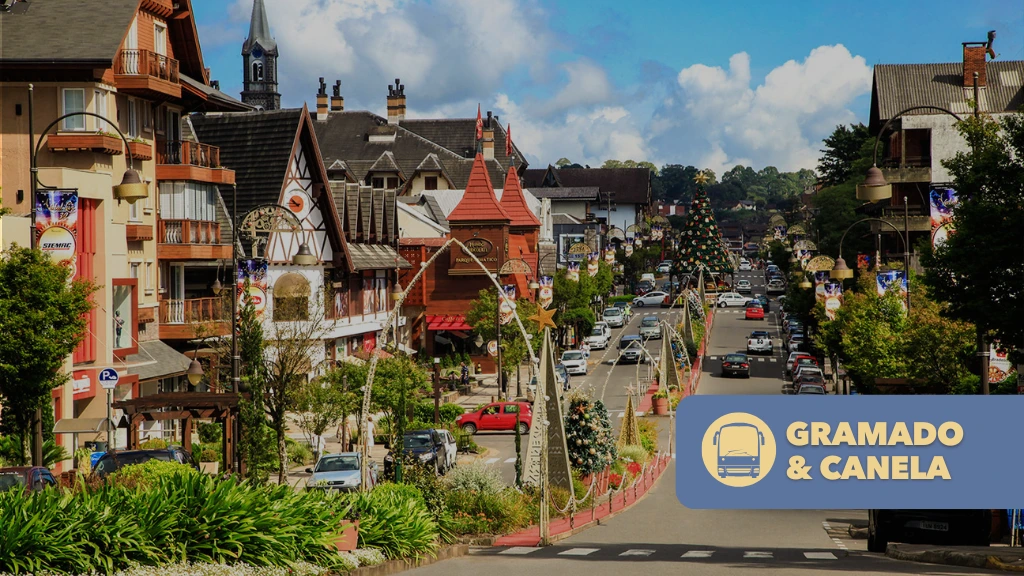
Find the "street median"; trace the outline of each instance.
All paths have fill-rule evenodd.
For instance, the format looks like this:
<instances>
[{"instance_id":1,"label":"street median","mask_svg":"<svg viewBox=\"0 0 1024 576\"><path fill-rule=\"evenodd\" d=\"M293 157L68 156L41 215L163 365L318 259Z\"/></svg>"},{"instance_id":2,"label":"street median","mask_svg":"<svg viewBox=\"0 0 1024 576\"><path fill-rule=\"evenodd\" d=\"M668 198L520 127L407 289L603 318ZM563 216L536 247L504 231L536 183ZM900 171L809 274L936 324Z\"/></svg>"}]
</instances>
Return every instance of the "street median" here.
<instances>
[{"instance_id":1,"label":"street median","mask_svg":"<svg viewBox=\"0 0 1024 576\"><path fill-rule=\"evenodd\" d=\"M950 546L946 547L937 546L896 543L889 543L885 556L898 560L925 563L958 566L979 569L999 570L1009 572L1024 572L1024 549L997 546L989 547Z\"/></svg>"}]
</instances>

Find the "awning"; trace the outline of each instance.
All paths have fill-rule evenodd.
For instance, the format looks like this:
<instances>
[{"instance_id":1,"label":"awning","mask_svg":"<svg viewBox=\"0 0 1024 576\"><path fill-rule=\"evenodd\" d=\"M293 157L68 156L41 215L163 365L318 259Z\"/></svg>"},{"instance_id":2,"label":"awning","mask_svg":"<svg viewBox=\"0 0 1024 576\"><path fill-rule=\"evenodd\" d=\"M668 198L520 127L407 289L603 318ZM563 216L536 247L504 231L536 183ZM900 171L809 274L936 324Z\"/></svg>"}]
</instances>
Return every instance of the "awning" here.
<instances>
[{"instance_id":1,"label":"awning","mask_svg":"<svg viewBox=\"0 0 1024 576\"><path fill-rule=\"evenodd\" d=\"M352 242L347 245L355 271L368 270L393 269L397 267L401 269L412 269L411 265L394 250L391 246L378 244L360 244Z\"/></svg>"},{"instance_id":2,"label":"awning","mask_svg":"<svg viewBox=\"0 0 1024 576\"><path fill-rule=\"evenodd\" d=\"M160 340L139 342L139 352L125 358L128 374L138 375L140 382L180 375L186 373L192 360Z\"/></svg>"},{"instance_id":3,"label":"awning","mask_svg":"<svg viewBox=\"0 0 1024 576\"><path fill-rule=\"evenodd\" d=\"M108 430L108 426L104 426L105 421L110 423L109 429L112 430L116 429L116 422L102 418L65 418L56 422L53 430L55 434L84 433L96 433Z\"/></svg>"},{"instance_id":4,"label":"awning","mask_svg":"<svg viewBox=\"0 0 1024 576\"><path fill-rule=\"evenodd\" d=\"M466 319L464 315L426 315L427 325L428 331L452 331L456 330L467 331L471 331L472 327L466 324Z\"/></svg>"}]
</instances>

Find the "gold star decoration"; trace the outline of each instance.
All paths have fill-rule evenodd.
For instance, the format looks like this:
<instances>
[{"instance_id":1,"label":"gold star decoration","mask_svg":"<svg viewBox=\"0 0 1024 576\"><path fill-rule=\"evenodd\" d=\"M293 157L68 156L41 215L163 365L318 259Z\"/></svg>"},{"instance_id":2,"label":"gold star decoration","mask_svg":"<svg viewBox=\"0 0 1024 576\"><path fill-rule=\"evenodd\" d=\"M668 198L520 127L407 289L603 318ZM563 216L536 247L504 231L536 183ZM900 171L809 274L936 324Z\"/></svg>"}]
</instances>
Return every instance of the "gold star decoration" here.
<instances>
[{"instance_id":1,"label":"gold star decoration","mask_svg":"<svg viewBox=\"0 0 1024 576\"><path fill-rule=\"evenodd\" d=\"M549 326L552 328L556 328L556 324L553 320L553 316L557 310L554 309L548 310L538 307L538 313L528 318L538 324L538 330L543 331L545 327Z\"/></svg>"},{"instance_id":2,"label":"gold star decoration","mask_svg":"<svg viewBox=\"0 0 1024 576\"><path fill-rule=\"evenodd\" d=\"M695 183L703 185L708 181L708 178L704 171L699 171L694 179Z\"/></svg>"}]
</instances>

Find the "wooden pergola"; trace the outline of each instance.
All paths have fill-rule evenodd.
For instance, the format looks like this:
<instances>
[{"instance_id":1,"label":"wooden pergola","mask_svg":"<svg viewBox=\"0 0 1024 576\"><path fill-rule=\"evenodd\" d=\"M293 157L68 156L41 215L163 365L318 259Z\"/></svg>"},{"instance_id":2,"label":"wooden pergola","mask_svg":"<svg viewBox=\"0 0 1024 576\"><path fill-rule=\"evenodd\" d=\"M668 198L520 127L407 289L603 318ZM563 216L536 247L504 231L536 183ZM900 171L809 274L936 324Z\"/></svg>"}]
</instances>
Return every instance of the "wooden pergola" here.
<instances>
[{"instance_id":1,"label":"wooden pergola","mask_svg":"<svg viewBox=\"0 0 1024 576\"><path fill-rule=\"evenodd\" d=\"M188 392L173 392L151 395L140 398L114 402L112 407L124 410L128 429L128 449L140 449L139 424L148 421L181 420L183 433L183 447L190 452L192 451L191 437L193 428L193 419L212 419L221 424L223 432L222 443L222 454L226 473L241 472L238 468L240 461L237 457L237 419L242 395L230 393ZM125 419L120 424L125 425Z\"/></svg>"}]
</instances>

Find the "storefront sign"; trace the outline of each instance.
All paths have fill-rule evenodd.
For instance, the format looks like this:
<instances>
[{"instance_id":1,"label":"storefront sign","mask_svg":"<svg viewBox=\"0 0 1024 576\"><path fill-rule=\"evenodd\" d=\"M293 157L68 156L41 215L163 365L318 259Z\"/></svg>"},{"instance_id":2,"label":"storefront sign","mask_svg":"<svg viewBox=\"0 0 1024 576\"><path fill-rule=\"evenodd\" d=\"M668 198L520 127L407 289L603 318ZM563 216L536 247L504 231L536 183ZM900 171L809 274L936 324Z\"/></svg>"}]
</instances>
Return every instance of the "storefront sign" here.
<instances>
[{"instance_id":1,"label":"storefront sign","mask_svg":"<svg viewBox=\"0 0 1024 576\"><path fill-rule=\"evenodd\" d=\"M479 257L487 256L493 249L493 244L488 240L481 238L473 238L465 242L465 247L464 251Z\"/></svg>"}]
</instances>

